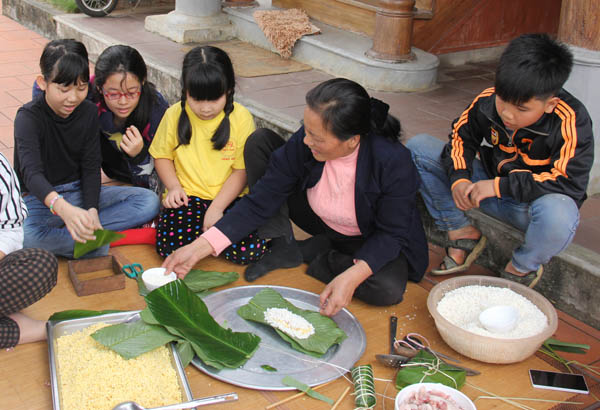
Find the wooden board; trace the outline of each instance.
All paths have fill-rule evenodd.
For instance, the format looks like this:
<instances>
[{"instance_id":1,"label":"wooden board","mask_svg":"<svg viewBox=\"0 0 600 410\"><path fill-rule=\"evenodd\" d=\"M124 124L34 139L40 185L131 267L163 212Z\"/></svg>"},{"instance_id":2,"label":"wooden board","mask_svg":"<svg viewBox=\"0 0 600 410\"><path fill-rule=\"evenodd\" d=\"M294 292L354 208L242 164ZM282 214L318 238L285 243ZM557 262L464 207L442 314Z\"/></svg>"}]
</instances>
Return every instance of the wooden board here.
<instances>
[{"instance_id":1,"label":"wooden board","mask_svg":"<svg viewBox=\"0 0 600 410\"><path fill-rule=\"evenodd\" d=\"M357 316L367 334L367 349L358 364L372 363L376 378L391 380L395 377L395 370L384 367L375 361L375 354L388 352L388 328L390 315L394 314L399 318L398 337L410 332L419 332L429 339L434 349L461 359L464 365L481 371L482 375L468 378L468 382L500 395L564 400L570 397L570 393L534 390L530 386L526 369L533 368L552 370L552 366L535 356L521 363L509 365L496 365L486 364L465 358L455 352L442 341L426 308L427 290L418 284L410 283L403 302L398 305L387 307L376 307L354 300L349 307L350 311ZM0 350L0 373L6 377L0 377L0 408L15 410L47 410L52 408L49 380L47 345L45 341L16 347L13 351ZM58 283L53 292L23 312L37 319L46 318L54 312L69 309L116 309L129 310L145 308L144 299L138 295L136 281L127 279L125 289L82 297L77 296L68 278L67 262L60 258ZM240 402L219 405L219 409L261 409L270 404L290 396L294 392L271 392L250 390L230 385L216 380L200 372L192 366L187 366L186 371L194 397L200 397L230 392L238 392ZM318 293L322 290L324 285L305 274L306 264L297 268L276 271L258 280L252 284L269 284L294 287ZM150 244L113 248L110 252L117 255L123 263L139 262L146 268L159 267L162 261ZM376 393L384 394L391 399L378 398L377 410L384 409L393 409L393 398L397 392L392 382L376 381ZM318 410L331 408L325 403L308 398L298 398L277 408L292 410ZM223 271L235 271L242 274L245 268L216 258L208 258L196 266L201 269ZM343 377L320 389L321 393L335 400L349 384ZM494 400L477 400L476 405L479 410L508 408L507 404ZM337 408L343 410L354 409L353 396L348 395ZM483 394L472 387L466 386L461 390L473 399ZM549 403L528 403L535 409L551 409L554 405ZM247 285L242 275L241 279L229 286Z\"/></svg>"}]
</instances>

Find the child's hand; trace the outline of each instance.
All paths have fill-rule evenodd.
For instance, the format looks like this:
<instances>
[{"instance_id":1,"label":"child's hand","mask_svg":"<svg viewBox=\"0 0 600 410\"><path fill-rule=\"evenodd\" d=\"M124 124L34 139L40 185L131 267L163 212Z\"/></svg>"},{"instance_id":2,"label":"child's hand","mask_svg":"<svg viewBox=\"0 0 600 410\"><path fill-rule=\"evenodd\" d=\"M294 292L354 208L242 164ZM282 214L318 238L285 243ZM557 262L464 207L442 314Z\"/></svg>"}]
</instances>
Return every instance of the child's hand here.
<instances>
[{"instance_id":1,"label":"child's hand","mask_svg":"<svg viewBox=\"0 0 600 410\"><path fill-rule=\"evenodd\" d=\"M96 210L92 208L87 211L81 208L72 205L65 201L59 209L55 208L58 215L61 217L65 224L74 241L84 243L88 240L95 240L94 232L97 226L100 226Z\"/></svg>"},{"instance_id":2,"label":"child's hand","mask_svg":"<svg viewBox=\"0 0 600 410\"><path fill-rule=\"evenodd\" d=\"M134 157L140 153L143 147L143 138L138 129L132 125L128 127L123 135L122 140L120 146L121 150L126 153L130 157Z\"/></svg>"},{"instance_id":3,"label":"child's hand","mask_svg":"<svg viewBox=\"0 0 600 410\"><path fill-rule=\"evenodd\" d=\"M91 208L87 211L94 224L94 231L99 229L103 229L103 228L100 222L97 210L95 208Z\"/></svg>"},{"instance_id":4,"label":"child's hand","mask_svg":"<svg viewBox=\"0 0 600 410\"><path fill-rule=\"evenodd\" d=\"M467 192L468 188L473 185L470 181L463 181L465 182L460 182L453 187L452 192L452 196L457 208L463 211L466 211L472 208L474 205L469 196Z\"/></svg>"},{"instance_id":5,"label":"child's hand","mask_svg":"<svg viewBox=\"0 0 600 410\"><path fill-rule=\"evenodd\" d=\"M183 205L188 206L188 198L185 192L181 186L179 186L168 190L167 194L163 200L163 206L166 208L178 208Z\"/></svg>"},{"instance_id":6,"label":"child's hand","mask_svg":"<svg viewBox=\"0 0 600 410\"><path fill-rule=\"evenodd\" d=\"M490 180L482 180L470 185L465 192L469 197L474 207L479 207L481 201L487 198L496 196L494 185L494 179Z\"/></svg>"},{"instance_id":7,"label":"child's hand","mask_svg":"<svg viewBox=\"0 0 600 410\"><path fill-rule=\"evenodd\" d=\"M211 204L205 213L203 224L203 228L202 228L204 232L213 226L217 221L221 219L223 215L223 211L218 209Z\"/></svg>"}]
</instances>

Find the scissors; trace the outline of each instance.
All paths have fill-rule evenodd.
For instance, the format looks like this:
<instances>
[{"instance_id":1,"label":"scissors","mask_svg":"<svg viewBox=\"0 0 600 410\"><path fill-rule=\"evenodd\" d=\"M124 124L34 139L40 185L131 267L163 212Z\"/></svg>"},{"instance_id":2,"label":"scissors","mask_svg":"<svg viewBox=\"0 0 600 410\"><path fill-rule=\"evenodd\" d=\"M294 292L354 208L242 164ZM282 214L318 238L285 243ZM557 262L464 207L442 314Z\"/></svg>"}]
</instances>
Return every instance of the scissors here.
<instances>
[{"instance_id":1,"label":"scissors","mask_svg":"<svg viewBox=\"0 0 600 410\"><path fill-rule=\"evenodd\" d=\"M123 266L121 270L124 274L130 278L135 279L144 272L142 265L138 263L133 263L131 264L127 264Z\"/></svg>"},{"instance_id":2,"label":"scissors","mask_svg":"<svg viewBox=\"0 0 600 410\"><path fill-rule=\"evenodd\" d=\"M430 344L428 340L423 336L417 333L409 333L401 340L396 340L394 345L397 350L401 350L398 347L407 348L413 351L417 351L423 349L434 355L456 363L460 363L460 360L451 357L433 350L430 348Z\"/></svg>"}]
</instances>

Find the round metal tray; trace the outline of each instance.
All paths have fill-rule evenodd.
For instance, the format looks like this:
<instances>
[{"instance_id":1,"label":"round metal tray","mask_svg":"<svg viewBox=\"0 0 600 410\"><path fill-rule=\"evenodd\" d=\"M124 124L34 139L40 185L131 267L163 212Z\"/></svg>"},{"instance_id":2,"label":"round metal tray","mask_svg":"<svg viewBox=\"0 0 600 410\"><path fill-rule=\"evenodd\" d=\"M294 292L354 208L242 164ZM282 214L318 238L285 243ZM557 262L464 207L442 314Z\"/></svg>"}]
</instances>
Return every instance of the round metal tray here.
<instances>
[{"instance_id":1,"label":"round metal tray","mask_svg":"<svg viewBox=\"0 0 600 410\"><path fill-rule=\"evenodd\" d=\"M318 310L319 302L319 295L302 290L287 287L262 286L245 286L228 289L211 294L203 298L213 318L223 326L239 332L252 332L261 337L261 343L254 355L241 368L218 370L206 365L196 356L191 363L203 372L219 380L245 388L263 390L295 390L281 382L284 376L290 376L310 386L318 385L336 379L350 369L363 354L366 347L366 335L361 325L353 314L344 309L331 318L349 336L341 344L332 346L320 359L296 351L269 326L243 319L237 313L238 308L244 305L262 289L271 288L279 293L298 308L308 310ZM268 365L278 370L275 372L264 370L261 365Z\"/></svg>"}]
</instances>

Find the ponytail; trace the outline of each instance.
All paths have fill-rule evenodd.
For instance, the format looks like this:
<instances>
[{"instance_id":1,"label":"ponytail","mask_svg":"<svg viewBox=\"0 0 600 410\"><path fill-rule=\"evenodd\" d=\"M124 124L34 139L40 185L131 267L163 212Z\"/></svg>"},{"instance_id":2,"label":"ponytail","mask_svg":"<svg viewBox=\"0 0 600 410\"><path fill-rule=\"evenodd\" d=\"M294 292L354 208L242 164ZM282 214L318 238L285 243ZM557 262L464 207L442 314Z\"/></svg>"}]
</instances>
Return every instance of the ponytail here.
<instances>
[{"instance_id":1,"label":"ponytail","mask_svg":"<svg viewBox=\"0 0 600 410\"><path fill-rule=\"evenodd\" d=\"M224 109L225 116L219 125L211 139L211 141L215 150L220 150L225 147L229 140L230 136L230 125L229 116L234 109L233 100L233 92L227 92L226 103Z\"/></svg>"},{"instance_id":2,"label":"ponytail","mask_svg":"<svg viewBox=\"0 0 600 410\"><path fill-rule=\"evenodd\" d=\"M381 100L371 97L370 100L371 126L371 131L377 134L385 137L393 141L398 141L401 133L401 126L399 120L394 116L389 114L389 105Z\"/></svg>"},{"instance_id":3,"label":"ponytail","mask_svg":"<svg viewBox=\"0 0 600 410\"><path fill-rule=\"evenodd\" d=\"M192 133L190 121L187 113L185 108L186 104L187 93L183 89L182 97L180 102L181 106L181 113L178 122L177 133L178 141L178 145L174 148L177 149L181 145L187 145L191 142Z\"/></svg>"}]
</instances>

